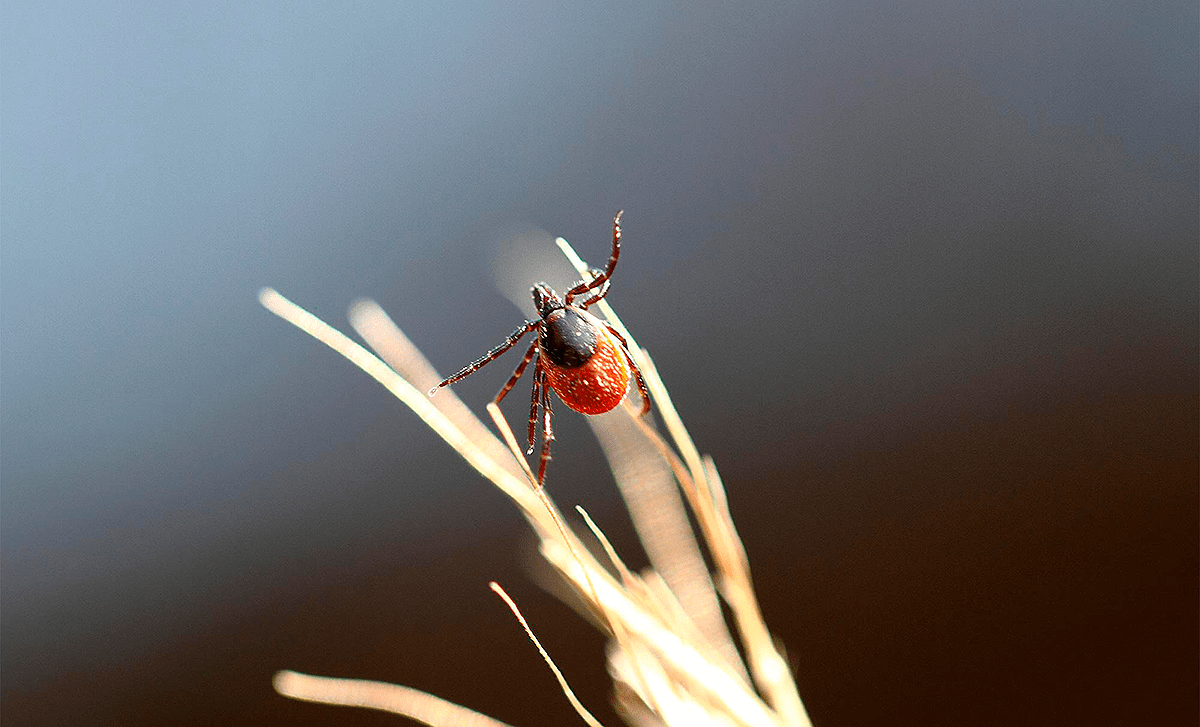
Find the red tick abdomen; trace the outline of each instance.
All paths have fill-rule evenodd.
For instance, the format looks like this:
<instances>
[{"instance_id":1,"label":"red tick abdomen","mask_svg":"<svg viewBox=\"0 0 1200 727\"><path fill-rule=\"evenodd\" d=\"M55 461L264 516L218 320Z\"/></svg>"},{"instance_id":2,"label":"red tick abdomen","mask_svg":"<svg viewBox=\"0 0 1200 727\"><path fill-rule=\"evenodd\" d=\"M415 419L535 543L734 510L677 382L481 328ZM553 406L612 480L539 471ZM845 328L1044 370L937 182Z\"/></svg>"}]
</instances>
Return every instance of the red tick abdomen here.
<instances>
[{"instance_id":1,"label":"red tick abdomen","mask_svg":"<svg viewBox=\"0 0 1200 727\"><path fill-rule=\"evenodd\" d=\"M566 368L554 365L544 358L543 363L550 386L568 407L583 414L592 415L608 412L616 407L625 397L631 376L631 372L619 343L613 339L610 333L601 329L598 336L596 350L582 366Z\"/></svg>"}]
</instances>

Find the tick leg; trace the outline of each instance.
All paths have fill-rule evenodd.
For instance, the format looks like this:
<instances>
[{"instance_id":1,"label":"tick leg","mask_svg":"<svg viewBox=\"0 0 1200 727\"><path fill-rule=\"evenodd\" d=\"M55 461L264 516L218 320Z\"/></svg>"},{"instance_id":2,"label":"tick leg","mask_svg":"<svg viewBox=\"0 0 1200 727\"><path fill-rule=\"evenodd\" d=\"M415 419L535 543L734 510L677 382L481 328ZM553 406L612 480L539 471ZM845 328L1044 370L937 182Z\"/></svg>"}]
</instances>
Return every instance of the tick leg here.
<instances>
[{"instance_id":1,"label":"tick leg","mask_svg":"<svg viewBox=\"0 0 1200 727\"><path fill-rule=\"evenodd\" d=\"M552 427L552 414L550 388L546 380L546 374L543 368L541 385L542 405L544 417L543 428L543 439L547 441L554 441L555 438Z\"/></svg>"},{"instance_id":2,"label":"tick leg","mask_svg":"<svg viewBox=\"0 0 1200 727\"><path fill-rule=\"evenodd\" d=\"M588 291L601 287L607 281L614 271L620 252L620 240L621 234L620 221L623 211L618 211L614 218L613 231L612 251L605 271L589 282L582 282L565 293L565 303L571 306L573 298ZM604 297L602 292L599 297Z\"/></svg>"},{"instance_id":3,"label":"tick leg","mask_svg":"<svg viewBox=\"0 0 1200 727\"><path fill-rule=\"evenodd\" d=\"M553 439L551 398L549 394L549 386L542 384L542 398L543 420L542 443L537 480L539 489L544 487L544 480L547 465L551 458L550 446Z\"/></svg>"},{"instance_id":4,"label":"tick leg","mask_svg":"<svg viewBox=\"0 0 1200 727\"><path fill-rule=\"evenodd\" d=\"M528 448L525 453L528 455L532 454L534 448L538 406L539 405L540 391L544 384L543 379L545 375L540 357L535 367L532 389L530 412L528 424Z\"/></svg>"},{"instance_id":5,"label":"tick leg","mask_svg":"<svg viewBox=\"0 0 1200 727\"><path fill-rule=\"evenodd\" d=\"M494 399L494 403L499 404L508 394L523 374L530 361L534 358L537 352L537 340L535 339L528 348L523 358L514 371L511 377L498 393Z\"/></svg>"},{"instance_id":6,"label":"tick leg","mask_svg":"<svg viewBox=\"0 0 1200 727\"><path fill-rule=\"evenodd\" d=\"M585 301L575 304L579 307L585 309L604 298L608 292L612 280L607 280L596 294ZM593 278L597 277L602 274L600 270L596 268L592 268L590 272Z\"/></svg>"},{"instance_id":7,"label":"tick leg","mask_svg":"<svg viewBox=\"0 0 1200 727\"><path fill-rule=\"evenodd\" d=\"M641 371L636 362L632 359L627 342L621 334L617 332L613 326L606 321L601 321L612 335L613 335L622 343L622 352L633 371L641 397L643 401L643 406L640 414L644 415L650 411L651 407L651 399Z\"/></svg>"},{"instance_id":8,"label":"tick leg","mask_svg":"<svg viewBox=\"0 0 1200 727\"><path fill-rule=\"evenodd\" d=\"M528 321L516 330L502 343L477 360L469 364L453 375L445 379L429 392L431 396L437 388L446 386L456 382L473 373L480 368L494 360L511 348L528 332L540 326L541 320L533 321Z\"/></svg>"}]
</instances>

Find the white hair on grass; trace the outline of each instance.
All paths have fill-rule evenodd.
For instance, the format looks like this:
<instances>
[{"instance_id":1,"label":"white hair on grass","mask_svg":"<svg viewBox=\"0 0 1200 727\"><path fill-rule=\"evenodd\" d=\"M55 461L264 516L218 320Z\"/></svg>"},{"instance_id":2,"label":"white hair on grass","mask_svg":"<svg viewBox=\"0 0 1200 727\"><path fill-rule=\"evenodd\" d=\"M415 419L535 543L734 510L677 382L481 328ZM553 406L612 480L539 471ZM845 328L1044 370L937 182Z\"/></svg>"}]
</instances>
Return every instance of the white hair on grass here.
<instances>
[{"instance_id":1,"label":"white hair on grass","mask_svg":"<svg viewBox=\"0 0 1200 727\"><path fill-rule=\"evenodd\" d=\"M540 540L540 553L611 638L608 658L618 712L634 725L686 726L807 727L810 723L789 668L766 627L754 595L747 557L729 511L724 490L711 458L701 455L687 432L652 361L604 299L596 305L610 324L627 340L674 447L627 400L617 420L594 424L651 561L643 573L629 571L600 529L581 507L576 506L609 562L602 564L565 524L557 508L537 482L498 406L487 408L502 438L498 438L448 389L432 400L424 393L441 380L432 366L375 302L360 299L350 307L351 324L378 356L269 288L258 294L263 306L329 346L381 383L518 507ZM285 696L315 702L383 709L438 727L462 726L503 727L501 722L411 688L361 680L318 677L283 670L275 676L275 689ZM493 582L492 589L504 600L547 662L582 721L593 727L599 724L577 698L510 598ZM746 656L743 662L719 608L718 591L728 606ZM682 502L687 502L714 567L710 575ZM563 238L556 242L579 273L587 278L589 268Z\"/></svg>"}]
</instances>

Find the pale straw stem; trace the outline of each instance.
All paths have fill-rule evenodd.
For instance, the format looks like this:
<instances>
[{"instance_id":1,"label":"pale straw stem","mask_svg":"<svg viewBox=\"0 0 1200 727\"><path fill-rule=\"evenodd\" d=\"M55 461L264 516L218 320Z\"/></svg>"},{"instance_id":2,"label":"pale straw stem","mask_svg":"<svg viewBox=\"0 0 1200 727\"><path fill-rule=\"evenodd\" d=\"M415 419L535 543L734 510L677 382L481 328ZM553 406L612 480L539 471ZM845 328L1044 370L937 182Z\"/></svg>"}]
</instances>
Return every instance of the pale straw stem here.
<instances>
[{"instance_id":1,"label":"pale straw stem","mask_svg":"<svg viewBox=\"0 0 1200 727\"><path fill-rule=\"evenodd\" d=\"M328 346L349 360L381 384L411 409L436 433L461 455L467 462L511 498L525 511L532 512L537 509L537 497L506 469L485 453L435 406L430 401L426 393L419 390L360 345L270 288L264 288L259 295L260 302L269 310Z\"/></svg>"},{"instance_id":2,"label":"pale straw stem","mask_svg":"<svg viewBox=\"0 0 1200 727\"><path fill-rule=\"evenodd\" d=\"M601 544L605 552L627 588L635 585L639 579L633 574L620 557L607 537L581 505L576 505L575 509L581 516L589 529Z\"/></svg>"},{"instance_id":3,"label":"pale straw stem","mask_svg":"<svg viewBox=\"0 0 1200 727\"><path fill-rule=\"evenodd\" d=\"M375 681L314 676L286 670L275 673L273 684L277 692L290 698L329 705L363 707L389 712L422 722L431 727L511 727L505 723L416 689Z\"/></svg>"},{"instance_id":4,"label":"pale straw stem","mask_svg":"<svg viewBox=\"0 0 1200 727\"><path fill-rule=\"evenodd\" d=\"M349 309L350 324L383 361L420 391L428 391L443 379L428 360L378 304L368 299L359 299L352 303ZM503 466L514 476L521 477L517 463L509 459L506 448L450 387L443 387L430 401L460 430L495 462Z\"/></svg>"},{"instance_id":5,"label":"pale straw stem","mask_svg":"<svg viewBox=\"0 0 1200 727\"><path fill-rule=\"evenodd\" d=\"M512 612L551 670L558 681L562 690L572 705L583 720L592 727L603 727L601 723L582 705L565 679L563 675L531 629L517 606L499 584L493 581L489 583L489 587L498 594Z\"/></svg>"}]
</instances>

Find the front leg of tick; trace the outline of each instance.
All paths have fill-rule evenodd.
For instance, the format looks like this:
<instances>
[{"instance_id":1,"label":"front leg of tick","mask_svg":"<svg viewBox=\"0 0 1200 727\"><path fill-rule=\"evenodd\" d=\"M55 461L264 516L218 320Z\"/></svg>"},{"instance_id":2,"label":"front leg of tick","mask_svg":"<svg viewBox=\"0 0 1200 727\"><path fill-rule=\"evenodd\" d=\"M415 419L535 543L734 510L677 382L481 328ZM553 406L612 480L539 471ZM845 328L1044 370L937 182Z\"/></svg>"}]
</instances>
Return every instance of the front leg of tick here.
<instances>
[{"instance_id":1,"label":"front leg of tick","mask_svg":"<svg viewBox=\"0 0 1200 727\"><path fill-rule=\"evenodd\" d=\"M515 345L528 332L537 328L541 325L541 320L533 321L527 321L507 337L505 341L475 361L464 367L456 373L445 379L436 386L430 389L429 396L433 396L437 389L454 383L468 376L497 358Z\"/></svg>"}]
</instances>

